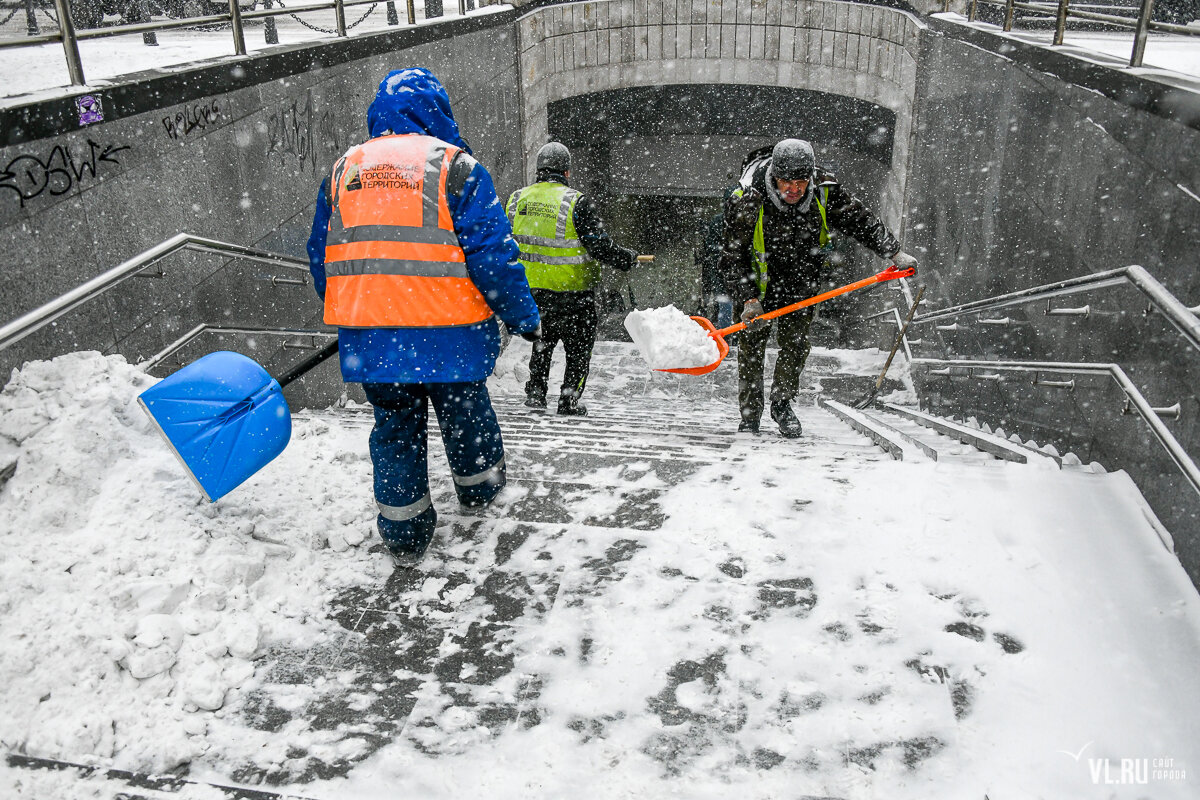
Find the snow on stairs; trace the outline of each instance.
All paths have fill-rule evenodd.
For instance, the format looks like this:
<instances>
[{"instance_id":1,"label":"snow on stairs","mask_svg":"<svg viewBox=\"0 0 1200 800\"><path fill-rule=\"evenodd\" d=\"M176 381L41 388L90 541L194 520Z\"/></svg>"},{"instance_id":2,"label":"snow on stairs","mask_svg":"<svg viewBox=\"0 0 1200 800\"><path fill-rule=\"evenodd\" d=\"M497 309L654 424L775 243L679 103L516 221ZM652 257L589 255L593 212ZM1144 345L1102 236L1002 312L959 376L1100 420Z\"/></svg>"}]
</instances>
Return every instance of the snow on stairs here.
<instances>
[{"instance_id":1,"label":"snow on stairs","mask_svg":"<svg viewBox=\"0 0 1200 800\"><path fill-rule=\"evenodd\" d=\"M1022 464L1047 465L1057 468L1063 466L1060 458L1008 440L1000 436L911 408L890 403L882 403L867 409L856 409L824 397L819 402L821 406L873 441L895 459L913 461L926 460L959 462L985 465L999 460Z\"/></svg>"},{"instance_id":2,"label":"snow on stairs","mask_svg":"<svg viewBox=\"0 0 1200 800\"><path fill-rule=\"evenodd\" d=\"M430 487L441 519L435 543L419 570L395 570L383 584L358 587L337 598L334 617L347 631L328 664L306 652L276 654L280 664L266 684L315 683L332 688L298 718L315 729L328 730L353 723L369 743L354 757L337 762L318 752L298 752L286 769L268 775L247 764L237 777L245 782L304 781L341 775L389 741L401 740L436 756L446 708L487 725L489 738L535 726L542 716L543 650L529 651L539 630L563 631L565 621L580 617L579 641L556 642L556 646L590 664L593 636L602 642L604 613L630 582L650 581L648 593L711 592L715 599L710 622L719 628L723 605L745 595L756 614L728 630L714 647L717 652L739 652L768 634L773 615L805 616L819 591L829 599L838 591L807 571L802 552L783 547L765 579L735 556L705 572L713 541L687 545L688 530L670 516L670 491L693 481L705 491L746 490L741 475L762 475L761 487L788 487L779 534L782 543L789 525L809 525L810 504L840 496L851 480L839 470L888 461L886 454L840 419L817 406L815 379L835 365L818 361L794 405L805 430L801 439L784 439L766 414L759 436L738 432L736 361L732 358L706 378L648 372L628 346L599 343L586 396L587 417L561 417L549 409L527 408L518 382L505 375L488 382L505 441L509 484L488 509L460 508L431 418ZM914 714L928 718L938 737L894 743L914 765L952 740L955 716L943 667L928 658L863 676L864 683L903 687ZM878 639L880 648L896 648L898 601L884 581L865 585L831 635L844 630L851 648ZM662 696L674 703L676 685L700 668L724 675L723 661L699 661L683 650ZM294 717L265 691L247 704L254 725ZM373 423L368 407L303 413L342 426L367 428ZM682 556L649 573L640 552L661 541L663 559L677 546ZM646 751L666 767L676 768L674 728L664 728L662 748ZM640 705L646 714L688 716L654 695ZM964 447L955 440L929 431L935 453ZM872 761L868 741L844 775L855 779L857 764ZM819 477L820 483L801 490L796 476ZM371 722L361 720L362 697L370 697ZM326 678L333 674L354 676L346 687ZM882 419L918 428L890 411ZM708 743L708 734L699 728L691 734ZM976 461L993 457L972 448ZM681 618L670 624L709 624ZM763 754L767 766L782 758ZM771 541L755 529L746 535ZM712 734L712 747L727 735ZM386 673L401 679L379 682Z\"/></svg>"}]
</instances>

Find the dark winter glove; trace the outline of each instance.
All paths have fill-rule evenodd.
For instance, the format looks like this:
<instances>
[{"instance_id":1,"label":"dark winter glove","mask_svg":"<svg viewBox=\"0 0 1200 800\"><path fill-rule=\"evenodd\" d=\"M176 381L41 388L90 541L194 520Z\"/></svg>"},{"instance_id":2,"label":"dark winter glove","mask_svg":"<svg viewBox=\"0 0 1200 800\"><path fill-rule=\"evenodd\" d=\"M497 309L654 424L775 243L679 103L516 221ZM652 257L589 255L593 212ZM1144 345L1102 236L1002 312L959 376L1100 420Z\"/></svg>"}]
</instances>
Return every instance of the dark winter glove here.
<instances>
[{"instance_id":1,"label":"dark winter glove","mask_svg":"<svg viewBox=\"0 0 1200 800\"><path fill-rule=\"evenodd\" d=\"M763 324L761 321L757 323L754 321L764 313L762 305L759 299L755 298L746 302L740 316L740 321L746 325L748 329L754 329Z\"/></svg>"},{"instance_id":2,"label":"dark winter glove","mask_svg":"<svg viewBox=\"0 0 1200 800\"><path fill-rule=\"evenodd\" d=\"M519 334L524 340L534 343L541 341L542 337L542 327L540 322L536 329Z\"/></svg>"},{"instance_id":3,"label":"dark winter glove","mask_svg":"<svg viewBox=\"0 0 1200 800\"><path fill-rule=\"evenodd\" d=\"M627 248L620 248L622 255L621 263L615 266L622 272L629 272L638 261L638 255L637 251Z\"/></svg>"},{"instance_id":4,"label":"dark winter glove","mask_svg":"<svg viewBox=\"0 0 1200 800\"><path fill-rule=\"evenodd\" d=\"M915 277L917 265L917 259L904 251L899 251L892 256L893 263L901 270L914 269L913 277Z\"/></svg>"}]
</instances>

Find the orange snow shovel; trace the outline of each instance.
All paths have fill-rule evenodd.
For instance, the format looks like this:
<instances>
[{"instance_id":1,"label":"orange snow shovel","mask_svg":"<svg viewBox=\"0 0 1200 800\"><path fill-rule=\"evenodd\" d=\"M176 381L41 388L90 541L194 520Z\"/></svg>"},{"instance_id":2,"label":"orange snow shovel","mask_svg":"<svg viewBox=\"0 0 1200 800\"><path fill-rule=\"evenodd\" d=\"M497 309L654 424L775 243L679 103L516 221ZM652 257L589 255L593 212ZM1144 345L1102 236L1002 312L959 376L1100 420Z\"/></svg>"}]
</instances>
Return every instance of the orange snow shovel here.
<instances>
[{"instance_id":1,"label":"orange snow shovel","mask_svg":"<svg viewBox=\"0 0 1200 800\"><path fill-rule=\"evenodd\" d=\"M894 265L881 272L869 277L761 315L751 322L766 321L825 301L850 292L893 279L910 277L915 274L915 268L901 269ZM690 317L704 328L717 345L719 355L716 361L706 366L678 368L661 368L659 371L693 375L703 375L715 370L729 353L729 346L723 337L747 329L747 324L741 322L719 330L706 318L698 316Z\"/></svg>"}]
</instances>

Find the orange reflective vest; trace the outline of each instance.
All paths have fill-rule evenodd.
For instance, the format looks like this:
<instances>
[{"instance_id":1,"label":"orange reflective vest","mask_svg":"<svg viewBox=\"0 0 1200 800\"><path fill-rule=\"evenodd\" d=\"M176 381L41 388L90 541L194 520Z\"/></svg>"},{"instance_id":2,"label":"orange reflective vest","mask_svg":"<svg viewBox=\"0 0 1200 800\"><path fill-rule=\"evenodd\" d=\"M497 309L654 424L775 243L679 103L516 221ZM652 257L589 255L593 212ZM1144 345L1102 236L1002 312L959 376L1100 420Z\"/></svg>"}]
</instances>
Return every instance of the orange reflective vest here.
<instances>
[{"instance_id":1,"label":"orange reflective vest","mask_svg":"<svg viewBox=\"0 0 1200 800\"><path fill-rule=\"evenodd\" d=\"M324 320L327 324L355 328L392 327L442 327L474 324L492 317L492 312L467 272L465 256L456 236L446 198L448 165L460 149L433 137L416 134L380 136L355 147L335 164L330 182L332 215L329 224L325 254L326 287Z\"/></svg>"}]
</instances>

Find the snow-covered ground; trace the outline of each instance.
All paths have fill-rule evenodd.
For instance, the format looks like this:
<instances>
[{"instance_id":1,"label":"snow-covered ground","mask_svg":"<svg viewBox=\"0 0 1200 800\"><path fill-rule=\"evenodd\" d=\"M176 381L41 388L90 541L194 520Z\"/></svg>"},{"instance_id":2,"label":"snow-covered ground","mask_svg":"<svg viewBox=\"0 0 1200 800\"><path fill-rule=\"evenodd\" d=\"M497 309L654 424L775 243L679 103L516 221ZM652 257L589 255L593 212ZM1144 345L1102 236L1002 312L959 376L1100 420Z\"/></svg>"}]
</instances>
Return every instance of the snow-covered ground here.
<instances>
[{"instance_id":1,"label":"snow-covered ground","mask_svg":"<svg viewBox=\"0 0 1200 800\"><path fill-rule=\"evenodd\" d=\"M528 344L515 340L490 381L509 449L510 485L492 509L472 516L456 509L440 446L431 446L431 470L442 523L430 555L417 575L396 574L374 545L367 416L350 410L300 413L285 453L216 505L203 502L134 402L153 380L120 358L79 353L25 366L0 394L0 467L17 457L17 470L0 492L0 750L141 771L182 770L190 779L225 784L255 773L286 790L313 798L456 797L791 797L1194 798L1200 751L1200 598L1157 535L1139 493L1124 473L1082 468L1063 471L991 461L893 462L831 415L805 404L802 440L735 434L734 354L707 378L649 374L631 345L601 343L587 394L591 416L569 421L520 406ZM0 766L0 797L111 797L108 782ZM375 614L394 629L378 661L354 660L378 632L344 622L348 595L355 619ZM852 372L871 374L883 353L844 353ZM350 716L336 725L312 722L336 699ZM835 351L815 351L808 375L843 361ZM274 726L255 721L264 707L283 714ZM331 774L305 772L317 763L343 765ZM171 796L212 797L199 788Z\"/></svg>"}]
</instances>

